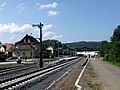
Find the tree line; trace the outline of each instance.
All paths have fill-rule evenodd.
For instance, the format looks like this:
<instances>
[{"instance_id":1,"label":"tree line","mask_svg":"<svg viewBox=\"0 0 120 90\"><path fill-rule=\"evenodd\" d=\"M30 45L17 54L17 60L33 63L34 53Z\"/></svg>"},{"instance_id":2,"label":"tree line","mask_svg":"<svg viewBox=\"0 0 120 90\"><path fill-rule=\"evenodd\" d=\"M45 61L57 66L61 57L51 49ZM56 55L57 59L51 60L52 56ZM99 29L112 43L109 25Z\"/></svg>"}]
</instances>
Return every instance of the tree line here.
<instances>
[{"instance_id":1,"label":"tree line","mask_svg":"<svg viewBox=\"0 0 120 90\"><path fill-rule=\"evenodd\" d=\"M84 41L80 41L80 42L66 43L66 46L73 48L79 52L80 51L98 51L98 48L100 44L100 42L94 42L90 41L88 42Z\"/></svg>"},{"instance_id":2,"label":"tree line","mask_svg":"<svg viewBox=\"0 0 120 90\"><path fill-rule=\"evenodd\" d=\"M41 43L43 43L42 50L45 51L46 51L46 48L51 47L53 48L54 53L53 54L54 56L58 56L58 48L59 50L59 55L70 55L70 52L74 50L63 43L57 40L45 40Z\"/></svg>"},{"instance_id":3,"label":"tree line","mask_svg":"<svg viewBox=\"0 0 120 90\"><path fill-rule=\"evenodd\" d=\"M106 55L107 55L107 58L106 59L111 62L113 62L120 63L120 25L118 26L116 27L118 28L115 28L113 35L110 39L111 41L110 42L106 41L103 41L100 43L99 50L100 55L103 57Z\"/></svg>"}]
</instances>

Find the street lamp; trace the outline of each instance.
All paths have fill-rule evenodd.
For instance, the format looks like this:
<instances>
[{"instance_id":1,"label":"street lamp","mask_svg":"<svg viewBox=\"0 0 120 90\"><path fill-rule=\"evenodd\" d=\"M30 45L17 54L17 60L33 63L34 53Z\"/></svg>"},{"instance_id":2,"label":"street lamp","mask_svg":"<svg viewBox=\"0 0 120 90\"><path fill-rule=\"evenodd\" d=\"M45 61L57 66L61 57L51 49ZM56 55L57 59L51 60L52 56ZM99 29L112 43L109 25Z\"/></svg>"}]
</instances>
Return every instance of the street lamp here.
<instances>
[{"instance_id":1,"label":"street lamp","mask_svg":"<svg viewBox=\"0 0 120 90\"><path fill-rule=\"evenodd\" d=\"M59 42L57 42L58 46L58 58L59 56Z\"/></svg>"},{"instance_id":2,"label":"street lamp","mask_svg":"<svg viewBox=\"0 0 120 90\"><path fill-rule=\"evenodd\" d=\"M31 25L34 27L37 26L40 30L40 62L39 63L40 67L44 67L43 66L42 53L42 29L43 23L42 25L40 21L40 24L34 25L36 24Z\"/></svg>"}]
</instances>

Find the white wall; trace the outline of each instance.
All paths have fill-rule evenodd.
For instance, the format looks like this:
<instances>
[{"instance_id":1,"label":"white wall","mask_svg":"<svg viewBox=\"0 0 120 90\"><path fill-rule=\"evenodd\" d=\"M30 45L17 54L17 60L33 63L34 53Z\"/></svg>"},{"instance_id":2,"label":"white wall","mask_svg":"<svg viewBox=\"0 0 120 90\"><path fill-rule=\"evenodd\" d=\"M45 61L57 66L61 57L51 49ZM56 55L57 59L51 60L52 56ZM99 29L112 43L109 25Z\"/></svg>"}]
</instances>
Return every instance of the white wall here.
<instances>
[{"instance_id":1,"label":"white wall","mask_svg":"<svg viewBox=\"0 0 120 90\"><path fill-rule=\"evenodd\" d=\"M98 55L98 51L86 51L88 52L84 51L82 52L77 52L77 55L82 54L85 56L86 56L90 55L91 56L89 57L94 56Z\"/></svg>"},{"instance_id":2,"label":"white wall","mask_svg":"<svg viewBox=\"0 0 120 90\"><path fill-rule=\"evenodd\" d=\"M4 47L0 47L0 52L5 52L5 51Z\"/></svg>"}]
</instances>

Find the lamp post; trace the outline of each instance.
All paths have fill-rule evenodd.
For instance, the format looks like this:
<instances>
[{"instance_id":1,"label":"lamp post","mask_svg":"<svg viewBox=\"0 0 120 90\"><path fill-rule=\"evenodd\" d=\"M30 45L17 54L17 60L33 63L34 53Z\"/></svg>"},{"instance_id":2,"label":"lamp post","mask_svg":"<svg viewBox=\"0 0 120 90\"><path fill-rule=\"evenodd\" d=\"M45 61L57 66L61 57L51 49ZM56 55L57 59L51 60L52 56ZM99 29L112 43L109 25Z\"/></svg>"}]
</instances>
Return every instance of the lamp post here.
<instances>
[{"instance_id":1,"label":"lamp post","mask_svg":"<svg viewBox=\"0 0 120 90\"><path fill-rule=\"evenodd\" d=\"M58 58L59 56L59 42L57 42L58 46Z\"/></svg>"},{"instance_id":2,"label":"lamp post","mask_svg":"<svg viewBox=\"0 0 120 90\"><path fill-rule=\"evenodd\" d=\"M43 66L42 53L42 27L43 25L40 21L40 24L35 24L37 25L33 24L32 26L34 27L37 26L40 30L40 62L39 63L40 67L44 67Z\"/></svg>"}]
</instances>

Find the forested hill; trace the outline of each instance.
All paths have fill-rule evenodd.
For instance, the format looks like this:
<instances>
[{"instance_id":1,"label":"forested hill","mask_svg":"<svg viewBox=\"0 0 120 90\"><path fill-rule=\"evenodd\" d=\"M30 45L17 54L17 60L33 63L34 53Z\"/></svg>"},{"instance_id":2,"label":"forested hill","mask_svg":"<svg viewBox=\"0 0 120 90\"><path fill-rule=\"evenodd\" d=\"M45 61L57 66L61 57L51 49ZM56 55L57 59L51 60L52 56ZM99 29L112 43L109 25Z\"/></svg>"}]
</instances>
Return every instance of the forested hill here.
<instances>
[{"instance_id":1,"label":"forested hill","mask_svg":"<svg viewBox=\"0 0 120 90\"><path fill-rule=\"evenodd\" d=\"M77 51L89 51L98 50L98 48L100 44L100 42L90 42L83 41L79 42L75 42L71 43L66 43L65 42L66 46L77 49Z\"/></svg>"}]
</instances>

